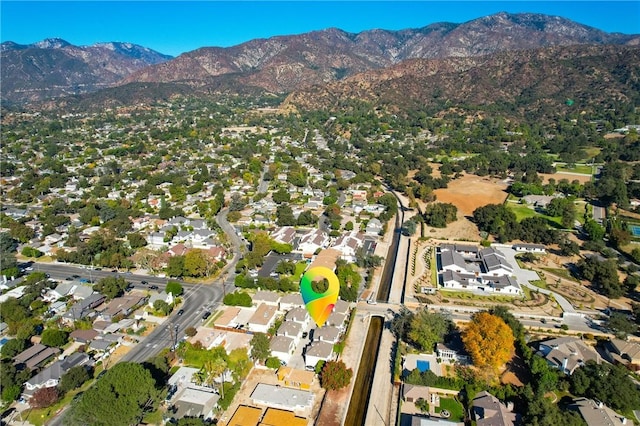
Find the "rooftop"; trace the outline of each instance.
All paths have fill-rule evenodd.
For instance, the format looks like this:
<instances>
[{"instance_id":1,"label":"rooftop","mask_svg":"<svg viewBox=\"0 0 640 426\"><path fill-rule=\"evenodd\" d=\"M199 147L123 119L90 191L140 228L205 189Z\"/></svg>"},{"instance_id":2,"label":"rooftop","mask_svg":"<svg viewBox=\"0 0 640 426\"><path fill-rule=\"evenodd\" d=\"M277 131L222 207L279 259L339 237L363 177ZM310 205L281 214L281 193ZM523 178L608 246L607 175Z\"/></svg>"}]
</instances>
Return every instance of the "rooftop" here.
<instances>
[{"instance_id":1,"label":"rooftop","mask_svg":"<svg viewBox=\"0 0 640 426\"><path fill-rule=\"evenodd\" d=\"M312 392L259 383L251 394L251 398L254 403L281 408L293 410L298 409L310 408L313 404L314 396Z\"/></svg>"}]
</instances>

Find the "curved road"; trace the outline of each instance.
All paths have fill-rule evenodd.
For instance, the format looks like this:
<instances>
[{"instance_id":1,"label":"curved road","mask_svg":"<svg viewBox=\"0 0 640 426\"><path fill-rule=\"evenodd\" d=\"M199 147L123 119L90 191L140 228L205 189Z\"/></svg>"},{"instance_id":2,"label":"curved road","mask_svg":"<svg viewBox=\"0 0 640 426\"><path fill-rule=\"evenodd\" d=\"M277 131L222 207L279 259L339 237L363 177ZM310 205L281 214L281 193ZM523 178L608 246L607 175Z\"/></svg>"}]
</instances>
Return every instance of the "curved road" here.
<instances>
[{"instance_id":1,"label":"curved road","mask_svg":"<svg viewBox=\"0 0 640 426\"><path fill-rule=\"evenodd\" d=\"M179 316L176 311L164 322L158 325L154 330L122 357L120 361L142 362L158 354L165 348L173 346L175 340L180 340L184 334L184 330L188 327L202 323L202 314L207 310L214 311L220 304L225 293L235 290L234 277L235 266L245 249L245 245L233 226L226 220L228 209L223 209L216 215L216 220L229 239L234 256L221 272L216 280L210 284L193 284L181 282L184 289L183 302L183 314ZM52 278L61 279L76 274L93 280L116 274L115 272L89 270L81 266L56 263L50 264L38 263L34 265L34 270L48 273ZM126 273L117 273L131 283L135 288L148 290L147 285L143 285L140 281L146 281L150 284L157 285L160 289L164 289L169 279L165 278L143 275ZM48 422L47 426L59 426L63 424L65 410L68 406Z\"/></svg>"}]
</instances>

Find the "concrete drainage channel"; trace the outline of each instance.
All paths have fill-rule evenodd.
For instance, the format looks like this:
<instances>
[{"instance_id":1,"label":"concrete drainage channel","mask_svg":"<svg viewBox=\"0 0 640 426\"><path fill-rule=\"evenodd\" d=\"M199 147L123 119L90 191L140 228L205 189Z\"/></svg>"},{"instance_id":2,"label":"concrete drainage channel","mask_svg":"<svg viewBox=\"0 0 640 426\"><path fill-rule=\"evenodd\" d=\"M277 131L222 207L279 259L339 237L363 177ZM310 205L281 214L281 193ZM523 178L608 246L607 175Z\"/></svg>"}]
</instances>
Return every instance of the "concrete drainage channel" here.
<instances>
[{"instance_id":1,"label":"concrete drainage channel","mask_svg":"<svg viewBox=\"0 0 640 426\"><path fill-rule=\"evenodd\" d=\"M367 410L370 397L373 378L375 372L379 348L384 322L383 318L375 316L371 318L368 332L366 338L364 348L358 369L349 406L344 424L351 426L363 426L366 418Z\"/></svg>"}]
</instances>

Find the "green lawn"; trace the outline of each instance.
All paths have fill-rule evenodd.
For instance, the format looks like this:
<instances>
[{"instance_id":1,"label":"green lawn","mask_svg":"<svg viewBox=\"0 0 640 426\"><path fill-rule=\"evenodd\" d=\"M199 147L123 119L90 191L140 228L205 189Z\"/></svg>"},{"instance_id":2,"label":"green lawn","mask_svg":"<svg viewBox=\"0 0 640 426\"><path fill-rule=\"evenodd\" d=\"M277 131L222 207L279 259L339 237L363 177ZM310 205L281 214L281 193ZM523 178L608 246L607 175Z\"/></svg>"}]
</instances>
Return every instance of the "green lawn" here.
<instances>
[{"instance_id":1,"label":"green lawn","mask_svg":"<svg viewBox=\"0 0 640 426\"><path fill-rule=\"evenodd\" d=\"M548 286L545 280L534 280L536 281L531 281L529 282L537 287L544 289L548 289Z\"/></svg>"},{"instance_id":2,"label":"green lawn","mask_svg":"<svg viewBox=\"0 0 640 426\"><path fill-rule=\"evenodd\" d=\"M437 265L436 250L432 248L431 253L430 265L431 279L431 286L437 288L439 284L438 279L437 269Z\"/></svg>"},{"instance_id":3,"label":"green lawn","mask_svg":"<svg viewBox=\"0 0 640 426\"><path fill-rule=\"evenodd\" d=\"M28 415L24 417L25 420L36 426L42 426L60 410L69 405L77 394L85 391L95 383L95 379L90 379L79 388L70 391L61 399L50 407L47 408L27 410Z\"/></svg>"},{"instance_id":4,"label":"green lawn","mask_svg":"<svg viewBox=\"0 0 640 426\"><path fill-rule=\"evenodd\" d=\"M562 229L564 228L561 223L561 217L553 217L542 214L537 212L531 208L521 204L507 203L506 206L510 209L516 214L516 218L518 222L519 222L526 218L539 216L545 218L550 226L556 228Z\"/></svg>"},{"instance_id":5,"label":"green lawn","mask_svg":"<svg viewBox=\"0 0 640 426\"><path fill-rule=\"evenodd\" d=\"M573 167L569 167L566 165L558 165L557 167L557 171L560 172L565 172L578 173L587 175L591 175L593 170L591 165L578 164Z\"/></svg>"},{"instance_id":6,"label":"green lawn","mask_svg":"<svg viewBox=\"0 0 640 426\"><path fill-rule=\"evenodd\" d=\"M573 277L568 270L561 268L540 268L542 269L549 272L566 279L579 283L580 281Z\"/></svg>"},{"instance_id":7,"label":"green lawn","mask_svg":"<svg viewBox=\"0 0 640 426\"><path fill-rule=\"evenodd\" d=\"M497 302L510 303L517 299L517 297L513 297L498 295L478 295L471 292L464 291L460 291L440 290L440 293L443 298L462 299L476 300Z\"/></svg>"},{"instance_id":8,"label":"green lawn","mask_svg":"<svg viewBox=\"0 0 640 426\"><path fill-rule=\"evenodd\" d=\"M444 398L440 397L440 406L435 408L435 412L439 413L443 410L447 410L451 414L448 420L455 422L460 422L464 420L464 409L462 405L456 400L452 398Z\"/></svg>"},{"instance_id":9,"label":"green lawn","mask_svg":"<svg viewBox=\"0 0 640 426\"><path fill-rule=\"evenodd\" d=\"M293 274L292 280L294 283L298 283L307 266L307 264L305 261L301 261L296 264L296 269L294 275Z\"/></svg>"}]
</instances>

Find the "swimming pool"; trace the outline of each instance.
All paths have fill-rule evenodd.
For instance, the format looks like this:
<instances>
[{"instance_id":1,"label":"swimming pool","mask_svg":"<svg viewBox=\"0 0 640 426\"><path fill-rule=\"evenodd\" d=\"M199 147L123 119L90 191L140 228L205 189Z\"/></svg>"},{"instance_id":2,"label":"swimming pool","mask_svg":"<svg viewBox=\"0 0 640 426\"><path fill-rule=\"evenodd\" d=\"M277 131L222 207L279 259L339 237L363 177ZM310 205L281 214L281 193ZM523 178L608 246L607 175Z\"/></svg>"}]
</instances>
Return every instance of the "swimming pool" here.
<instances>
[{"instance_id":1,"label":"swimming pool","mask_svg":"<svg viewBox=\"0 0 640 426\"><path fill-rule=\"evenodd\" d=\"M417 369L421 372L424 372L430 370L430 362L428 361L422 360L418 360L416 361L416 365Z\"/></svg>"},{"instance_id":2,"label":"swimming pool","mask_svg":"<svg viewBox=\"0 0 640 426\"><path fill-rule=\"evenodd\" d=\"M631 232L634 237L640 237L640 226L636 225L630 225L629 228Z\"/></svg>"}]
</instances>

